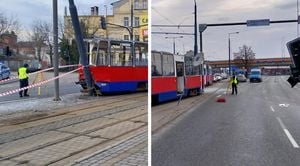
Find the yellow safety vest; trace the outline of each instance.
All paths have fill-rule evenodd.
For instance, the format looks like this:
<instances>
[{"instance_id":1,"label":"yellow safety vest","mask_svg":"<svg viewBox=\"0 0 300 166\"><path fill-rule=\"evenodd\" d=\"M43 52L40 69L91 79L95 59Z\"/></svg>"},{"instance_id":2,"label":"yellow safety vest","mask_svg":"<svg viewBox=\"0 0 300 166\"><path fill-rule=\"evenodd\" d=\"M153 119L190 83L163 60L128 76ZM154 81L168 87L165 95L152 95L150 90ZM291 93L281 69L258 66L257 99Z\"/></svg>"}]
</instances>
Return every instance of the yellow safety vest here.
<instances>
[{"instance_id":1,"label":"yellow safety vest","mask_svg":"<svg viewBox=\"0 0 300 166\"><path fill-rule=\"evenodd\" d=\"M230 83L232 84L233 83L237 84L238 82L236 77L232 78L231 77Z\"/></svg>"},{"instance_id":2,"label":"yellow safety vest","mask_svg":"<svg viewBox=\"0 0 300 166\"><path fill-rule=\"evenodd\" d=\"M19 79L24 79L28 78L27 72L27 68L23 67L21 67L18 69Z\"/></svg>"}]
</instances>

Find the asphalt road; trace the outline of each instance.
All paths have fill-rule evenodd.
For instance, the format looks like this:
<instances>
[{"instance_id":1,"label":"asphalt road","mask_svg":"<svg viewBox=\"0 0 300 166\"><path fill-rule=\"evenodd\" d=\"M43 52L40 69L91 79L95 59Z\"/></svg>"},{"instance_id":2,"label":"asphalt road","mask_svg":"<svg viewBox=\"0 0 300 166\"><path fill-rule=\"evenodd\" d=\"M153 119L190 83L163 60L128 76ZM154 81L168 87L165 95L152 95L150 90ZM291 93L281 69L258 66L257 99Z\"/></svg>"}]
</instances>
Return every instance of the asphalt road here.
<instances>
[{"instance_id":1,"label":"asphalt road","mask_svg":"<svg viewBox=\"0 0 300 166\"><path fill-rule=\"evenodd\" d=\"M272 77L264 77L263 83L240 83L238 87L239 95L225 95L224 91L220 90L210 99L205 102L198 107L186 114L179 120L173 122L172 126L155 134L152 137L152 166L241 166L293 166L300 165L300 94L300 89L299 85L295 88L291 89L286 80L288 76L274 76ZM226 103L217 103L215 99L221 95L225 97Z\"/></svg>"},{"instance_id":2,"label":"asphalt road","mask_svg":"<svg viewBox=\"0 0 300 166\"><path fill-rule=\"evenodd\" d=\"M40 86L41 90L40 95L38 95L38 88L33 88L28 90L30 97L26 97L20 98L18 93L2 97L0 97L0 105L2 101L3 102L23 100L25 99L25 100L33 98L37 98L54 97L54 89L55 91L54 85L54 81L52 81L48 83ZM80 85L76 85L75 82L78 81L78 73L72 73L70 74L65 76L59 79L59 94L62 95L81 92L80 91L81 87ZM19 88L19 83L17 79L13 82L2 84L0 84L0 93L2 93ZM42 75L44 75L44 79L46 80L53 77L53 72L46 72ZM36 75L33 75L29 77L29 83L32 84L36 77ZM37 82L39 82L38 79ZM59 73L62 74L64 73Z\"/></svg>"}]
</instances>

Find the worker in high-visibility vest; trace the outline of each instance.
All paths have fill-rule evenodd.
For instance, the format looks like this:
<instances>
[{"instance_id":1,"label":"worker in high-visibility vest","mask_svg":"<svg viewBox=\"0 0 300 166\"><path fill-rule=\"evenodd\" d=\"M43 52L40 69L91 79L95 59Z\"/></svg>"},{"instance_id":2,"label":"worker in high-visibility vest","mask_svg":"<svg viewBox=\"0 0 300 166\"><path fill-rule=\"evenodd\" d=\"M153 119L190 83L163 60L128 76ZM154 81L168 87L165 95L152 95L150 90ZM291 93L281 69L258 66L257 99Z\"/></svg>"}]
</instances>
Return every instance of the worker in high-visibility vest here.
<instances>
[{"instance_id":1,"label":"worker in high-visibility vest","mask_svg":"<svg viewBox=\"0 0 300 166\"><path fill-rule=\"evenodd\" d=\"M232 84L232 96L235 92L236 96L238 92L237 90L237 86L238 82L236 75L235 77L235 73L231 78L230 81L231 86Z\"/></svg>"},{"instance_id":2,"label":"worker in high-visibility vest","mask_svg":"<svg viewBox=\"0 0 300 166\"><path fill-rule=\"evenodd\" d=\"M24 64L23 66L18 69L18 75L20 83L20 88L23 88L28 86L29 85L28 82L28 64ZM24 90L19 91L19 93L20 97L26 96L24 97L29 97L28 93L27 95L28 89L26 89ZM24 96L23 94L24 91Z\"/></svg>"}]
</instances>

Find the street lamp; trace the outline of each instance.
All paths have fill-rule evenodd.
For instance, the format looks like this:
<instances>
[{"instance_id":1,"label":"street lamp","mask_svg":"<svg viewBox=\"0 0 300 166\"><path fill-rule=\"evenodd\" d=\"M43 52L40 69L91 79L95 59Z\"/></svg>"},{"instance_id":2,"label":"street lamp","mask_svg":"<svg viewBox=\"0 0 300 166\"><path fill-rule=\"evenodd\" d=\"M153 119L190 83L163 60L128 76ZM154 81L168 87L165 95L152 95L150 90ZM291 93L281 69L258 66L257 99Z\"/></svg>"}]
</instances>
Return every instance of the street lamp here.
<instances>
[{"instance_id":1,"label":"street lamp","mask_svg":"<svg viewBox=\"0 0 300 166\"><path fill-rule=\"evenodd\" d=\"M229 66L229 74L231 77L231 62L230 60L231 58L230 59L231 55L230 40L230 35L235 34L239 34L239 32L231 32L233 33L228 33L228 42L229 56L228 64Z\"/></svg>"},{"instance_id":2,"label":"street lamp","mask_svg":"<svg viewBox=\"0 0 300 166\"><path fill-rule=\"evenodd\" d=\"M182 38L184 37L182 36L179 36L175 37L165 37L165 39L173 39L173 54L175 54L175 39Z\"/></svg>"}]
</instances>

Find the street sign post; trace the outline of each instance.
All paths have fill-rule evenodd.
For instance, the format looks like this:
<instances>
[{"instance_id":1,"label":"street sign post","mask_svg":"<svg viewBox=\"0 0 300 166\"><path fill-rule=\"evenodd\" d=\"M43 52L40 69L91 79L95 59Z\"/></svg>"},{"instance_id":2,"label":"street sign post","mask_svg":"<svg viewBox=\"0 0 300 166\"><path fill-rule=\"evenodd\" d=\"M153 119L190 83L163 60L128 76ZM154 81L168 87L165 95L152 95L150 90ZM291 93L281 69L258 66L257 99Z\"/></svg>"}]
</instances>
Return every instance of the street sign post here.
<instances>
[{"instance_id":1,"label":"street sign post","mask_svg":"<svg viewBox=\"0 0 300 166\"><path fill-rule=\"evenodd\" d=\"M247 26L269 26L270 24L270 19L259 19L255 20L247 20Z\"/></svg>"}]
</instances>

